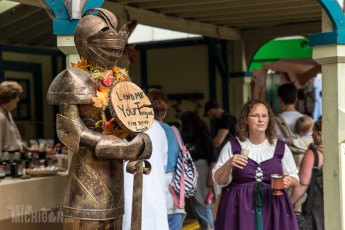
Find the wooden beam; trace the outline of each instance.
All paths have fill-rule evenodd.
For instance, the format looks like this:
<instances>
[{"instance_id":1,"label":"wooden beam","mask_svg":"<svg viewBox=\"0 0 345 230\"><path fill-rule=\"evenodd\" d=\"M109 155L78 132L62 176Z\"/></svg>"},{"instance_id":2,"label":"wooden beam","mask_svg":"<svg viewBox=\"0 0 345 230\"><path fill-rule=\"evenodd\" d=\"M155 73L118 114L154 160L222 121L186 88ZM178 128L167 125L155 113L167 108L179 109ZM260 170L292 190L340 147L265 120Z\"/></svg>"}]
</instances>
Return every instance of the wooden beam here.
<instances>
[{"instance_id":1,"label":"wooden beam","mask_svg":"<svg viewBox=\"0 0 345 230\"><path fill-rule=\"evenodd\" d=\"M254 23L262 21L272 21L273 23L277 20L304 19L313 20L317 19L321 20L321 11L312 11L306 10L304 13L303 11L299 12L297 11L296 13L292 12L287 12L283 13L279 12L278 14L274 13L263 14L263 15L258 14L242 16L232 15L217 15L201 17L194 17L192 18L198 21L214 23L224 25L228 22L232 23L232 22L236 23L237 22L249 22ZM300 20L303 21L305 20Z\"/></svg>"},{"instance_id":2,"label":"wooden beam","mask_svg":"<svg viewBox=\"0 0 345 230\"><path fill-rule=\"evenodd\" d=\"M259 40L263 39L268 40L274 38L282 37L286 36L297 35L306 36L310 34L319 33L321 32L321 21L319 22L315 22L305 23L295 24L283 26L266 28L259 29L243 30L242 32L244 41L245 40Z\"/></svg>"},{"instance_id":3,"label":"wooden beam","mask_svg":"<svg viewBox=\"0 0 345 230\"><path fill-rule=\"evenodd\" d=\"M288 19L290 18L282 19L276 19L278 18L263 20L254 21L256 20L249 21L251 20L243 21L212 21L209 23L220 24L226 26L230 25L237 28L240 28L241 30L242 31L246 29L259 29L265 27L271 27L273 26L279 28L277 27L288 25L300 24L317 22L321 21L320 19L316 17L311 17L313 18L294 18Z\"/></svg>"},{"instance_id":4,"label":"wooden beam","mask_svg":"<svg viewBox=\"0 0 345 230\"><path fill-rule=\"evenodd\" d=\"M116 1L118 3L124 4L139 3L146 2L143 0L109 0L114 2ZM162 0L147 0L149 1L153 1L157 2Z\"/></svg>"},{"instance_id":5,"label":"wooden beam","mask_svg":"<svg viewBox=\"0 0 345 230\"><path fill-rule=\"evenodd\" d=\"M44 41L48 40L53 37L57 37L53 34L52 30L53 31L51 27L51 22L47 21L45 21L39 24L46 27L48 29L40 31L35 31L37 32L29 34L26 32L27 36L20 38L20 36L17 36L14 38L13 39L24 42L25 43L30 43L32 44L37 43L35 44L40 43L38 44L44 43Z\"/></svg>"},{"instance_id":6,"label":"wooden beam","mask_svg":"<svg viewBox=\"0 0 345 230\"><path fill-rule=\"evenodd\" d=\"M236 10L231 8L232 7L226 8L221 8L221 6L217 9L211 9L196 11L192 11L184 13L177 11L174 16L182 18L194 18L214 16L238 17L252 16L253 17L268 16L280 13L280 14L291 13L306 13L304 14L310 13L317 12L321 15L321 8L308 6L297 6L293 5L287 6L280 6L267 8L249 7L245 9L240 9Z\"/></svg>"},{"instance_id":7,"label":"wooden beam","mask_svg":"<svg viewBox=\"0 0 345 230\"><path fill-rule=\"evenodd\" d=\"M299 20L291 20L289 21L284 21L273 23L270 21L263 22L259 22L254 24L253 23L235 24L234 26L241 28L241 31L249 30L254 29L260 29L269 28L273 29L273 30L283 26L286 26L300 24L317 22L320 20L313 20L302 22ZM295 34L289 34L292 35L297 35Z\"/></svg>"},{"instance_id":8,"label":"wooden beam","mask_svg":"<svg viewBox=\"0 0 345 230\"><path fill-rule=\"evenodd\" d=\"M128 6L120 4L107 1L103 7L107 9L120 14L124 14L124 12L127 12L130 19L136 19L141 24L162 28L177 31L189 33L198 34L205 36L221 39L230 40L241 40L241 34L239 30L222 26L219 26L207 23L203 23L195 21L182 19L176 17L168 16L157 13Z\"/></svg>"},{"instance_id":9,"label":"wooden beam","mask_svg":"<svg viewBox=\"0 0 345 230\"><path fill-rule=\"evenodd\" d=\"M240 0L235 1L233 0L201 0L195 1L189 0L162 0L160 1L143 1L136 3L138 4L133 4L129 3L129 5L143 9L155 9L157 10L169 8L184 7L190 8L202 6L206 9L213 6L215 4L220 4L226 6L226 5L235 7L262 6L266 6L268 9L272 3L279 3L283 5L287 0L267 0L263 1L251 0L244 0L246 1ZM289 4L298 4L306 2L306 0L289 0ZM317 3L314 4L317 5Z\"/></svg>"},{"instance_id":10,"label":"wooden beam","mask_svg":"<svg viewBox=\"0 0 345 230\"><path fill-rule=\"evenodd\" d=\"M15 23L26 18L32 18L30 17L43 9L33 7L29 7L21 5L18 5L11 10L10 10L3 12L0 16L0 29L7 28L5 27L10 27Z\"/></svg>"},{"instance_id":11,"label":"wooden beam","mask_svg":"<svg viewBox=\"0 0 345 230\"><path fill-rule=\"evenodd\" d=\"M115 14L124 16L126 11L131 19L136 19L141 24L162 28L177 31L189 33L198 34L205 36L221 39L230 40L239 40L241 37L240 31L236 29L227 27L214 25L207 23L203 23L195 21L182 19L176 17L168 16L151 11L136 8L126 5L108 1L105 1L102 7L117 13ZM46 7L46 5L40 3L40 1L34 0L11 0L13 1L28 5L39 7ZM225 1L223 0L214 0L217 1ZM200 0L203 1L210 1L208 0Z\"/></svg>"},{"instance_id":12,"label":"wooden beam","mask_svg":"<svg viewBox=\"0 0 345 230\"><path fill-rule=\"evenodd\" d=\"M196 1L176 0L163 0L159 1L142 1L137 4L129 4L135 6L142 9L154 9L171 8L182 7L180 8L187 7L193 7L197 6L202 5L207 8L206 5L219 4L225 4L229 3L229 0L200 0Z\"/></svg>"},{"instance_id":13,"label":"wooden beam","mask_svg":"<svg viewBox=\"0 0 345 230\"><path fill-rule=\"evenodd\" d=\"M49 22L48 27L52 27L52 21L44 11L45 10L39 9L42 12L38 12L30 16L30 20L21 20L20 22L20 26L19 28L11 26L15 24L10 24L1 30L1 34L2 33L1 39L5 39L10 38L16 36L16 34L20 34L24 31L28 31L28 34L32 34L32 32L35 27L38 28L42 28L42 31L44 31L46 27L45 26L48 24L43 24L45 25L40 27L38 25L42 24L44 22ZM9 22L13 22L16 20L10 20L13 18L9 18ZM24 39L25 41L25 37L21 37Z\"/></svg>"},{"instance_id":14,"label":"wooden beam","mask_svg":"<svg viewBox=\"0 0 345 230\"><path fill-rule=\"evenodd\" d=\"M46 8L48 7L45 2L45 0L8 0L11 1L16 2L26 5L28 5L41 8Z\"/></svg>"},{"instance_id":15,"label":"wooden beam","mask_svg":"<svg viewBox=\"0 0 345 230\"><path fill-rule=\"evenodd\" d=\"M317 8L321 9L321 6L315 3L311 2L288 2L283 3L274 1L270 3L266 2L257 2L256 4L252 4L240 5L234 4L228 1L226 4L220 4L214 3L208 6L203 5L199 5L187 7L178 7L180 6L159 9L159 13L170 14L185 14L199 12L209 11L226 10L230 13L242 12L243 11L250 13L251 10L278 10L285 9L285 7L300 7Z\"/></svg>"}]
</instances>

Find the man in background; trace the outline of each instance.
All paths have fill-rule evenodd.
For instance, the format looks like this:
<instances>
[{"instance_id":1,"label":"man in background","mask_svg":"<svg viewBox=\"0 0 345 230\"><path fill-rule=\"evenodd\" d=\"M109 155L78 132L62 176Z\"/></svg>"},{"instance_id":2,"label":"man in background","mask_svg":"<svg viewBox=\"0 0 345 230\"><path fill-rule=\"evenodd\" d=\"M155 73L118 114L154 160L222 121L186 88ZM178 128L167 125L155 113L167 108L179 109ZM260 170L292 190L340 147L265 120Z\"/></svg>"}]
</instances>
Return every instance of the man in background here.
<instances>
[{"instance_id":1,"label":"man in background","mask_svg":"<svg viewBox=\"0 0 345 230\"><path fill-rule=\"evenodd\" d=\"M292 83L287 83L280 86L279 85L278 92L278 103L281 114L280 115L283 119L283 120L293 133L295 132L295 126L297 119L303 116L303 114L299 112L295 109L295 105L297 101L297 90L296 86ZM281 139L285 140L286 136L279 125L277 123L276 125L276 130L277 134Z\"/></svg>"},{"instance_id":2,"label":"man in background","mask_svg":"<svg viewBox=\"0 0 345 230\"><path fill-rule=\"evenodd\" d=\"M214 138L213 138L215 146L217 149L218 154L219 154L224 144L231 138L235 136L236 131L235 126L236 122L236 118L231 114L227 112L225 112L223 108L222 108L214 101L209 101L205 104L204 109L204 117L208 116L209 118L214 120L215 122L215 128L216 134Z\"/></svg>"}]
</instances>

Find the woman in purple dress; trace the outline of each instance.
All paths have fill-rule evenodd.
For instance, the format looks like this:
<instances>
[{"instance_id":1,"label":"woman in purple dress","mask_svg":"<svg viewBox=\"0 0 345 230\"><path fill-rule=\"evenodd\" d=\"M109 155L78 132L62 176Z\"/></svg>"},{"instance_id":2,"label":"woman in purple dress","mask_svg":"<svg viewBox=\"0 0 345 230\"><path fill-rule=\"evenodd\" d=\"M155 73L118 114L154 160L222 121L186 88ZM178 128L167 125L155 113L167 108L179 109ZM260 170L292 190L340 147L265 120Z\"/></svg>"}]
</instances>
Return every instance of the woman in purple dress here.
<instances>
[{"instance_id":1,"label":"woman in purple dress","mask_svg":"<svg viewBox=\"0 0 345 230\"><path fill-rule=\"evenodd\" d=\"M280 195L273 195L271 187L271 174L284 174L283 181L285 190L295 185L299 182L298 171L294 162L292 154L288 147L282 141L275 139L273 112L270 108L264 101L254 99L247 102L244 106L241 112L236 126L237 132L237 138L232 140L224 146L221 152L217 163L213 169L213 179L216 184L223 186L222 197L219 206L216 221L216 230L299 230L291 203L285 191Z\"/></svg>"}]
</instances>

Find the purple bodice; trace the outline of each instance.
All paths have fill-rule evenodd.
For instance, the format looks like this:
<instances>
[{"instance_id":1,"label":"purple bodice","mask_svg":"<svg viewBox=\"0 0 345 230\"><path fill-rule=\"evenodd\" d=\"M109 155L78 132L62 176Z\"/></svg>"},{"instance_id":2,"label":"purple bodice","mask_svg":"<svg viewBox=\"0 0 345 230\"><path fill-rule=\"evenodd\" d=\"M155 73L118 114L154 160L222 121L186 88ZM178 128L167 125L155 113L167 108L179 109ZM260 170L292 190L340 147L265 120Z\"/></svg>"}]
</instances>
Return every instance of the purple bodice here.
<instances>
[{"instance_id":1,"label":"purple bodice","mask_svg":"<svg viewBox=\"0 0 345 230\"><path fill-rule=\"evenodd\" d=\"M227 187L223 189L222 196L218 211L216 222L216 230L255 230L256 223L254 211L253 194L253 190L256 183L261 179L264 187L263 204L262 212L263 226L263 230L298 230L296 219L291 203L286 193L284 195L278 196L272 195L270 176L272 174L283 174L282 165L281 160L285 151L285 143L278 140L275 149L274 155L271 159L258 163L250 159L244 169L233 168L232 173L233 180ZM241 147L237 139L232 139L231 144L233 153L237 154L241 152ZM258 168L260 168L262 172L262 177L258 177Z\"/></svg>"}]
</instances>

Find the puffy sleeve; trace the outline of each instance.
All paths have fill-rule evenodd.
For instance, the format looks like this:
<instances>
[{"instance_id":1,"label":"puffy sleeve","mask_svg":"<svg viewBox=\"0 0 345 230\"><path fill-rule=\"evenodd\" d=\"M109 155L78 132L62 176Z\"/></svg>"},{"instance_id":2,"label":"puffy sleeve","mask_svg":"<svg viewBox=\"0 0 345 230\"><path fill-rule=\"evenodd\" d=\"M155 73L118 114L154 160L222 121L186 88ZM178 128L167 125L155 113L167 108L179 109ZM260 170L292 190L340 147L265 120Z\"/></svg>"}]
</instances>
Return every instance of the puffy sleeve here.
<instances>
[{"instance_id":1,"label":"puffy sleeve","mask_svg":"<svg viewBox=\"0 0 345 230\"><path fill-rule=\"evenodd\" d=\"M282 159L283 173L288 173L289 175L290 176L296 178L299 182L298 170L296 166L295 161L294 161L292 153L288 146L285 143L285 150L284 155Z\"/></svg>"},{"instance_id":2,"label":"puffy sleeve","mask_svg":"<svg viewBox=\"0 0 345 230\"><path fill-rule=\"evenodd\" d=\"M230 173L230 175L228 183L226 184L221 185L216 183L214 177L215 172L221 167L233 156L232 149L230 143L231 142L227 142L222 149L218 158L218 160L212 171L212 178L214 182L218 185L222 187L226 186L232 181L232 177Z\"/></svg>"}]
</instances>

